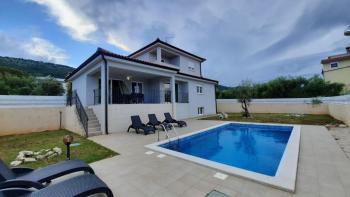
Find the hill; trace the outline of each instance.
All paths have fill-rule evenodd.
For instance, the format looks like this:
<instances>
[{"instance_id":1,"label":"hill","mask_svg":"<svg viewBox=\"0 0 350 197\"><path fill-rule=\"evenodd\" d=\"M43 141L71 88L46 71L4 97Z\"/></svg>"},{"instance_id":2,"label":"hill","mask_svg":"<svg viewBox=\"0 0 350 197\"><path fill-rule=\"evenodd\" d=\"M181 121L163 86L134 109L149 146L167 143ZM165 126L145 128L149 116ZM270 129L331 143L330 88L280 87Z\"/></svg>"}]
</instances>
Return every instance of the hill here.
<instances>
[{"instance_id":1,"label":"hill","mask_svg":"<svg viewBox=\"0 0 350 197\"><path fill-rule=\"evenodd\" d=\"M55 78L65 78L66 75L70 72L74 70L74 68L68 66L57 64L45 62L26 59L9 57L1 57L0 55L0 67L7 67L19 70L25 73L27 73L34 76L47 76L49 75Z\"/></svg>"},{"instance_id":2,"label":"hill","mask_svg":"<svg viewBox=\"0 0 350 197\"><path fill-rule=\"evenodd\" d=\"M28 74L20 70L8 67L4 67L0 66L0 75L3 79L6 76L10 75L20 77L25 77L29 76Z\"/></svg>"},{"instance_id":3,"label":"hill","mask_svg":"<svg viewBox=\"0 0 350 197\"><path fill-rule=\"evenodd\" d=\"M232 87L220 85L218 85L217 88L218 91L222 91L232 89Z\"/></svg>"}]
</instances>

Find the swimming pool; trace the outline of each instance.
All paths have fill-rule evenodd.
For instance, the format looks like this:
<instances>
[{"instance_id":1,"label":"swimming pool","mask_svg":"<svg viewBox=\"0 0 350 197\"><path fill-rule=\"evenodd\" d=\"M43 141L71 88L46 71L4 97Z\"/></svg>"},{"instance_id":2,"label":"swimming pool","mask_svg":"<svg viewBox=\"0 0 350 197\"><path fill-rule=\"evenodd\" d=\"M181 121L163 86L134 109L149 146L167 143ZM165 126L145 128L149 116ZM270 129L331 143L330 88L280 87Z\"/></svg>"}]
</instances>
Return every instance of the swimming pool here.
<instances>
[{"instance_id":1,"label":"swimming pool","mask_svg":"<svg viewBox=\"0 0 350 197\"><path fill-rule=\"evenodd\" d=\"M294 191L296 175L300 136L300 130L299 126L289 125L281 125L259 124L226 123L217 126L188 134L175 138L145 146L151 149L175 156L224 171L232 174L244 177L290 191Z\"/></svg>"}]
</instances>

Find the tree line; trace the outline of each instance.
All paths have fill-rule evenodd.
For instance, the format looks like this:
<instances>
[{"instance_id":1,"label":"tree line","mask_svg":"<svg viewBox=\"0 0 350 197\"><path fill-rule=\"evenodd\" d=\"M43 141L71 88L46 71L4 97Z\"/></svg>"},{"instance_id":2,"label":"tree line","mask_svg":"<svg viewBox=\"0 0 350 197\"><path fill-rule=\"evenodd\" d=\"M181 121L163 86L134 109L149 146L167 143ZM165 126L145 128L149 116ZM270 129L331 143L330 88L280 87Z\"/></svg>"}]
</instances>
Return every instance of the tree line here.
<instances>
[{"instance_id":1,"label":"tree line","mask_svg":"<svg viewBox=\"0 0 350 197\"><path fill-rule=\"evenodd\" d=\"M341 94L345 84L333 83L325 81L319 76L314 76L310 78L300 77L279 77L273 80L263 83L251 84L251 98L307 98L311 97L332 96L337 96ZM222 99L234 99L238 98L241 91L243 85L247 83L246 81L238 86L222 90L216 90L217 98Z\"/></svg>"},{"instance_id":2,"label":"tree line","mask_svg":"<svg viewBox=\"0 0 350 197\"><path fill-rule=\"evenodd\" d=\"M0 95L37 95L58 96L64 94L64 89L61 83L52 77L44 78L37 78L22 71L16 69L5 67L0 67Z\"/></svg>"}]
</instances>

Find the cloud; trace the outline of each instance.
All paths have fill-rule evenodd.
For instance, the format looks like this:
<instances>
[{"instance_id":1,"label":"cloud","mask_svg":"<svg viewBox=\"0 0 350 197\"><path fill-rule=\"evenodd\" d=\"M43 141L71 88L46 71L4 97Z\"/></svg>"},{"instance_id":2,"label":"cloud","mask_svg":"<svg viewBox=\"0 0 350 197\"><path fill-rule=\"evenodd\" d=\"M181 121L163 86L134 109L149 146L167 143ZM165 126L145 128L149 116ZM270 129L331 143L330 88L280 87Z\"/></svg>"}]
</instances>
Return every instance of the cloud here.
<instances>
[{"instance_id":1,"label":"cloud","mask_svg":"<svg viewBox=\"0 0 350 197\"><path fill-rule=\"evenodd\" d=\"M97 45L107 43L127 52L136 50L159 37L163 39L170 36L174 36L169 43L204 57L208 60L203 65L203 72L206 77L217 79L224 85L235 85L244 79L250 79L254 81L261 81L271 79L283 75L304 75L319 74L321 70L320 59L332 54L340 52L350 43L350 39L343 36L343 31L350 24L349 0L307 0L282 1L268 0L253 0L249 1L241 0L191 0L166 1L150 0L145 1L129 0L108 1L110 0L60 1L63 5L59 11L52 11L56 1L32 0L48 7L49 13L57 18L81 18L74 25L69 22L58 24L70 31L81 31L80 25L86 23L96 28L78 33L96 38ZM60 15L66 15L64 10L68 10L68 17Z\"/></svg>"},{"instance_id":2,"label":"cloud","mask_svg":"<svg viewBox=\"0 0 350 197\"><path fill-rule=\"evenodd\" d=\"M108 43L117 47L125 51L131 52L129 51L131 51L129 47L122 43L118 37L112 33L107 33L107 41Z\"/></svg>"},{"instance_id":3,"label":"cloud","mask_svg":"<svg viewBox=\"0 0 350 197\"><path fill-rule=\"evenodd\" d=\"M48 41L44 39L37 37L32 37L28 43L24 43L22 48L25 51L31 56L38 59L42 59L46 61L58 63L64 63L67 58L67 56L62 49L59 48L54 45Z\"/></svg>"},{"instance_id":4,"label":"cloud","mask_svg":"<svg viewBox=\"0 0 350 197\"><path fill-rule=\"evenodd\" d=\"M98 29L93 22L88 18L79 10L69 5L67 1L63 0L27 0L33 2L46 7L50 15L54 17L58 24L68 30L68 33L75 39L81 41L85 41L92 40L91 35L93 33Z\"/></svg>"},{"instance_id":5,"label":"cloud","mask_svg":"<svg viewBox=\"0 0 350 197\"><path fill-rule=\"evenodd\" d=\"M17 38L9 36L1 32L0 33L0 53L2 56L6 56L24 58L37 60L42 61L55 63L64 64L68 58L68 57L64 50L56 46L47 40L37 37L33 37L29 39L25 40L21 40Z\"/></svg>"}]
</instances>

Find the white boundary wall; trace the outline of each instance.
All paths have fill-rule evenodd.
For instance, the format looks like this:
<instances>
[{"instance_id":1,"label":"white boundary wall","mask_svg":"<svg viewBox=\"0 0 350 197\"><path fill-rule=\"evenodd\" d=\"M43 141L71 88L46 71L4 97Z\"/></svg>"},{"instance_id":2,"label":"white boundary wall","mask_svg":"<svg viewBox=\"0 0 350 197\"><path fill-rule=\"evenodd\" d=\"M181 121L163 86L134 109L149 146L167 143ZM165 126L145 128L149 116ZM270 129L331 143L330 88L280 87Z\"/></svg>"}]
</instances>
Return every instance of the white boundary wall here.
<instances>
[{"instance_id":1,"label":"white boundary wall","mask_svg":"<svg viewBox=\"0 0 350 197\"><path fill-rule=\"evenodd\" d=\"M10 95L0 95L0 108L17 108L30 107L28 108L35 107L64 107L66 103L66 96L30 96Z\"/></svg>"},{"instance_id":2,"label":"white boundary wall","mask_svg":"<svg viewBox=\"0 0 350 197\"><path fill-rule=\"evenodd\" d=\"M251 103L249 108L251 113L287 113L310 114L328 114L335 118L340 120L344 122L348 125L350 125L350 95L343 95L345 96L327 97L319 98L323 103L314 105L312 103L312 98L299 98L277 99L253 99ZM241 104L235 99L218 99L217 102L218 112L237 113L242 111Z\"/></svg>"}]
</instances>

